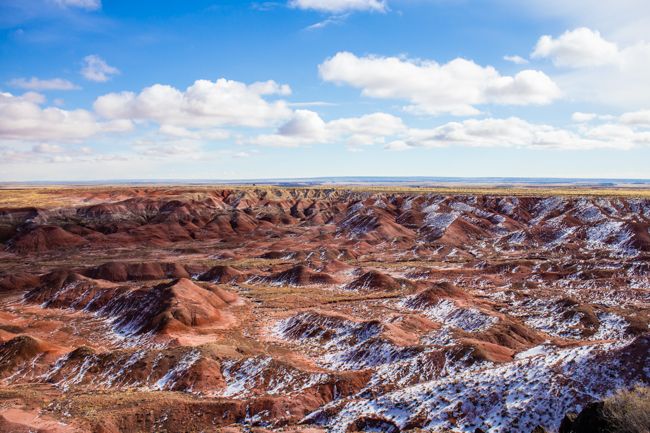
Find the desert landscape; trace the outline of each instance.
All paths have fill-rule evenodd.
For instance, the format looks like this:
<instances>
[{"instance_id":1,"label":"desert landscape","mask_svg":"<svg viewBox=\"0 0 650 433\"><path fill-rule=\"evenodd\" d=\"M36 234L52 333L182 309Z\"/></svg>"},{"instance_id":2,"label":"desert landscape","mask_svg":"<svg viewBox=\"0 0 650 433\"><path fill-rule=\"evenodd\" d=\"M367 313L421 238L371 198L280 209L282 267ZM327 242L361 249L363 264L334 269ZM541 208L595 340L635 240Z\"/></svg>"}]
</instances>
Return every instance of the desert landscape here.
<instances>
[{"instance_id":1,"label":"desert landscape","mask_svg":"<svg viewBox=\"0 0 650 433\"><path fill-rule=\"evenodd\" d=\"M188 0L0 0L0 433L650 433L650 0Z\"/></svg>"},{"instance_id":2,"label":"desert landscape","mask_svg":"<svg viewBox=\"0 0 650 433\"><path fill-rule=\"evenodd\" d=\"M117 186L3 187L0 199L0 432L333 432L375 431L504 432L580 431L567 416L623 390L648 387L650 379L650 191L636 188L442 188L126 185Z\"/></svg>"}]
</instances>

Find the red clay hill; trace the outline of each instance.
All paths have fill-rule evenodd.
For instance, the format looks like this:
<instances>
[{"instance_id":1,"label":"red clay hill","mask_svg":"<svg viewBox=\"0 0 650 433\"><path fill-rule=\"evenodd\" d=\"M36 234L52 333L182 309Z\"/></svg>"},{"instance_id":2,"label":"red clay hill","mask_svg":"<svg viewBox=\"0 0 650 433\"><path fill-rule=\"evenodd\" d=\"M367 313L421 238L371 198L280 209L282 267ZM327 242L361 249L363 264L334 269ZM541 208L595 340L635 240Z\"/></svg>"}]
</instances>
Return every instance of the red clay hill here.
<instances>
[{"instance_id":1,"label":"red clay hill","mask_svg":"<svg viewBox=\"0 0 650 433\"><path fill-rule=\"evenodd\" d=\"M99 432L215 431L232 432L470 431L503 432L558 431L566 413L575 412L616 389L649 386L650 358L650 202L646 191L561 190L545 189L473 191L417 188L406 192L381 189L169 186L0 189L0 431Z\"/></svg>"}]
</instances>

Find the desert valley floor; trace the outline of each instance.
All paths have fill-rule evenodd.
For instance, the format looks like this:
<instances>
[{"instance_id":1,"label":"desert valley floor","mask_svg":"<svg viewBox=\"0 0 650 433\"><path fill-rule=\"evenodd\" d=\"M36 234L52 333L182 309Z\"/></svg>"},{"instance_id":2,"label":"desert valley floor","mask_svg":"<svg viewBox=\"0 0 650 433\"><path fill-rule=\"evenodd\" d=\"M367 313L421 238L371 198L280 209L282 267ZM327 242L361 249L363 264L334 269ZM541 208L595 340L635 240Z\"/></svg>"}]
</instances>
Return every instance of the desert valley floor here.
<instances>
[{"instance_id":1,"label":"desert valley floor","mask_svg":"<svg viewBox=\"0 0 650 433\"><path fill-rule=\"evenodd\" d=\"M416 431L529 433L538 426L556 432L564 415L621 389L650 383L650 195L647 191L599 192L590 195L551 190L437 191L327 188L118 186L0 189L0 431L20 432L289 432Z\"/></svg>"}]
</instances>

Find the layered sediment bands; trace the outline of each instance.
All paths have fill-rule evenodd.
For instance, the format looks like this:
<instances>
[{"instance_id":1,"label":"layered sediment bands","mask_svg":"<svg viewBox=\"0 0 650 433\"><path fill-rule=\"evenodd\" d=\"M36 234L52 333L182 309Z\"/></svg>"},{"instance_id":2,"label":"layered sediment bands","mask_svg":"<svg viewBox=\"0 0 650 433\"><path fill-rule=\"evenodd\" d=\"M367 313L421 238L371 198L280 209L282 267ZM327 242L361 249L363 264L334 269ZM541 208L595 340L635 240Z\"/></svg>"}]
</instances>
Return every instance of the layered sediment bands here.
<instances>
[{"instance_id":1,"label":"layered sediment bands","mask_svg":"<svg viewBox=\"0 0 650 433\"><path fill-rule=\"evenodd\" d=\"M81 276L73 273L60 272L46 275L38 287L26 293L25 298L28 302L40 303L43 307L58 308L69 308L96 313L109 319L115 326L115 330L124 335L144 334L150 332L164 332L205 325L218 326L224 321L221 310L238 299L237 295L218 287L202 287L185 278L180 279L150 287L132 289L127 286L119 286Z\"/></svg>"},{"instance_id":2,"label":"layered sediment bands","mask_svg":"<svg viewBox=\"0 0 650 433\"><path fill-rule=\"evenodd\" d=\"M57 205L0 209L0 362L0 429L38 430L54 424L67 431L125 432L136 431L285 431L294 432L401 431L417 428L434 431L530 432L538 426L556 432L566 412L574 412L616 389L650 385L650 200L625 197L589 197L493 195L364 192L339 189L118 187L63 189L48 201Z\"/></svg>"},{"instance_id":3,"label":"layered sediment bands","mask_svg":"<svg viewBox=\"0 0 650 433\"><path fill-rule=\"evenodd\" d=\"M96 279L102 279L110 281L119 282L134 280L157 280L173 278L189 278L190 275L185 267L177 263L159 263L155 262L145 263L137 263L111 262L100 265L97 267L88 269L83 273L87 276Z\"/></svg>"}]
</instances>

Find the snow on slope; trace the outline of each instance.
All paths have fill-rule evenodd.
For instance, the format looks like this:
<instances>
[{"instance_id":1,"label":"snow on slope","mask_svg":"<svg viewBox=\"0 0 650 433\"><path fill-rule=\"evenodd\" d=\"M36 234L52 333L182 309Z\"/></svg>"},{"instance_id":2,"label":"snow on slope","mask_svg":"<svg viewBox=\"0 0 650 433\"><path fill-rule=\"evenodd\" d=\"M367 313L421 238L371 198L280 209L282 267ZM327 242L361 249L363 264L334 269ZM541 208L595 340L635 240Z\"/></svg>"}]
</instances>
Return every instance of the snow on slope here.
<instances>
[{"instance_id":1,"label":"snow on slope","mask_svg":"<svg viewBox=\"0 0 650 433\"><path fill-rule=\"evenodd\" d=\"M422 306L417 305L417 295L405 298L399 305L414 311L421 311L425 316L446 326L461 329L468 332L478 332L483 331L489 328L498 321L497 317L491 316L475 308L470 308L458 306L455 302L449 299L443 299L439 301L434 305L428 306Z\"/></svg>"},{"instance_id":2,"label":"snow on slope","mask_svg":"<svg viewBox=\"0 0 650 433\"><path fill-rule=\"evenodd\" d=\"M650 374L649 336L631 342L587 345L566 349L548 350L547 346L533 350L509 363L497 365L484 365L482 369L460 369L449 375L372 398L357 397L333 403L309 415L306 420L332 426L332 433L345 432L348 425L362 417L373 417L386 420L397 427L418 426L428 430L451 429L464 432L472 432L477 428L496 433L504 433L513 431L530 432L537 424L556 431L565 412L576 409L576 403L597 399L607 395L616 389L638 383L648 383ZM334 406L338 407L338 411L327 410Z\"/></svg>"}]
</instances>

